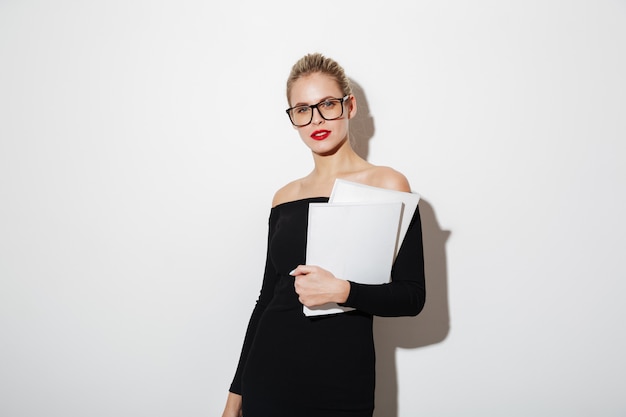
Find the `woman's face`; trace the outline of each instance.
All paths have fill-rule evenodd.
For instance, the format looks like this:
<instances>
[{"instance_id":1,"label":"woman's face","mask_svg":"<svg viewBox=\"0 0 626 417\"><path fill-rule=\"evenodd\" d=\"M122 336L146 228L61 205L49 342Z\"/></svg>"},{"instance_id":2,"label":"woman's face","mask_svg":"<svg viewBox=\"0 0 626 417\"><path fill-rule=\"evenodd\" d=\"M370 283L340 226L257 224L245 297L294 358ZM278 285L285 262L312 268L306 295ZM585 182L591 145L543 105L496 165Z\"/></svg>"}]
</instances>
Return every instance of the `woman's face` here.
<instances>
[{"instance_id":1,"label":"woman's face","mask_svg":"<svg viewBox=\"0 0 626 417\"><path fill-rule=\"evenodd\" d=\"M310 124L300 127L295 127L304 143L316 154L327 155L335 152L348 141L349 121L356 113L356 103L352 95L343 104L343 113L341 117L335 120L325 120L319 113L318 109L313 109L313 116ZM343 99L343 94L334 78L321 73L314 73L296 80L292 86L290 97L290 107L315 105L327 99Z\"/></svg>"}]
</instances>

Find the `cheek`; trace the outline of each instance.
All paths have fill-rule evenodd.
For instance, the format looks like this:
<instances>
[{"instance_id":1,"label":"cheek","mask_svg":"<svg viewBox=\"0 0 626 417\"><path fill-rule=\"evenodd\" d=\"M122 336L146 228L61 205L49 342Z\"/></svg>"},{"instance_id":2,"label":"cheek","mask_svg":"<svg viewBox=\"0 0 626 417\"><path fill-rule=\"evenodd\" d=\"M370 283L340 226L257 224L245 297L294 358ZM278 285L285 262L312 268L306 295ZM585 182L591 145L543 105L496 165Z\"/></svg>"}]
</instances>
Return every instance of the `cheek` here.
<instances>
[{"instance_id":1,"label":"cheek","mask_svg":"<svg viewBox=\"0 0 626 417\"><path fill-rule=\"evenodd\" d=\"M300 137L303 141L310 139L308 130L303 128L298 128L298 133Z\"/></svg>"}]
</instances>

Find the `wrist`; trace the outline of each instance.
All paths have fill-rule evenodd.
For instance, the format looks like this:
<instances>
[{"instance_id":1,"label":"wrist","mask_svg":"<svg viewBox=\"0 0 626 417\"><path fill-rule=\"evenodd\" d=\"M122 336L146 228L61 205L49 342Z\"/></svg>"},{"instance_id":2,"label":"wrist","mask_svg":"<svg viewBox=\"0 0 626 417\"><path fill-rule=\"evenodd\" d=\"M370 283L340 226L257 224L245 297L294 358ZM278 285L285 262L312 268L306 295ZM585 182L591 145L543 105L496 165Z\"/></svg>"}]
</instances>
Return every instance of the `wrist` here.
<instances>
[{"instance_id":1,"label":"wrist","mask_svg":"<svg viewBox=\"0 0 626 417\"><path fill-rule=\"evenodd\" d=\"M232 392L228 392L227 400L225 409L229 411L238 411L241 409L242 403L242 396L238 394Z\"/></svg>"},{"instance_id":2,"label":"wrist","mask_svg":"<svg viewBox=\"0 0 626 417\"><path fill-rule=\"evenodd\" d=\"M338 294L338 299L337 303L341 304L346 302L349 296L351 287L350 282L346 280L340 280Z\"/></svg>"}]
</instances>

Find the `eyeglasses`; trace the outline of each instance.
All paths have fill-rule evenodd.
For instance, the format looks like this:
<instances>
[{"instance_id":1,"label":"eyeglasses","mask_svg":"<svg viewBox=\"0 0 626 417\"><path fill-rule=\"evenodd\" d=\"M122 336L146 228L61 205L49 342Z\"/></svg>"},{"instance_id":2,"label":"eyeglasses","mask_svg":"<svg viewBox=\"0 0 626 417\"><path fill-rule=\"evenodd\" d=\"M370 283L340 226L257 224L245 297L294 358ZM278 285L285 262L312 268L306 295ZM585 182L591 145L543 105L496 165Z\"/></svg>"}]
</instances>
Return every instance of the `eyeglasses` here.
<instances>
[{"instance_id":1,"label":"eyeglasses","mask_svg":"<svg viewBox=\"0 0 626 417\"><path fill-rule=\"evenodd\" d=\"M317 109L321 117L325 120L336 120L343 116L343 103L350 97L347 95L342 98L328 98L314 105L305 105L292 107L286 110L292 124L297 127L302 127L311 123L313 116L313 110Z\"/></svg>"}]
</instances>

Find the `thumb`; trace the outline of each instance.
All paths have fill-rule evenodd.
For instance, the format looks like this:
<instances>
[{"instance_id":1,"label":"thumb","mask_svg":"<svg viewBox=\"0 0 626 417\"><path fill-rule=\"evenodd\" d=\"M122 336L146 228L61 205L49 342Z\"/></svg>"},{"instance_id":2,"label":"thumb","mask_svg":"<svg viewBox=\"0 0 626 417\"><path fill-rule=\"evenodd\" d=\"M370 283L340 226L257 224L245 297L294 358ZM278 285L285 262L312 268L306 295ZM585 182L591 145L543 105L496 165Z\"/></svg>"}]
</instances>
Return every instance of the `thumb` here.
<instances>
[{"instance_id":1,"label":"thumb","mask_svg":"<svg viewBox=\"0 0 626 417\"><path fill-rule=\"evenodd\" d=\"M309 273L310 273L310 268L305 265L298 265L297 267L290 272L289 271L289 275L294 276L305 275Z\"/></svg>"}]
</instances>

